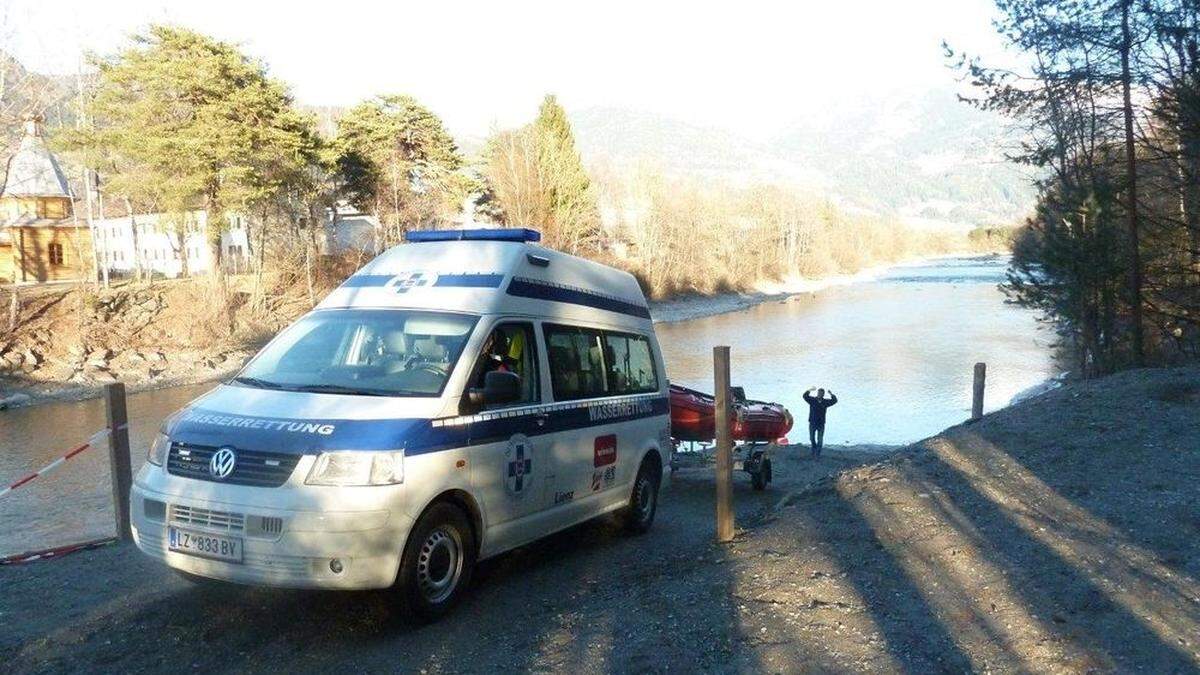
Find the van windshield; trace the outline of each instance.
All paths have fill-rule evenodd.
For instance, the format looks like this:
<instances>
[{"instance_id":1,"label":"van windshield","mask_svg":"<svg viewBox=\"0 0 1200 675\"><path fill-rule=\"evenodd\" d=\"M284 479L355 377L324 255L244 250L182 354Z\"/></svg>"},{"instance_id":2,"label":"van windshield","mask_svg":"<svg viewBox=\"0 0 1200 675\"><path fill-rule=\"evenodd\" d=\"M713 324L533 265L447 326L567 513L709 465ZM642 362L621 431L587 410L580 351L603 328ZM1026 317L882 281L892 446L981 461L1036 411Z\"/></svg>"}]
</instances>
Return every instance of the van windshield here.
<instances>
[{"instance_id":1,"label":"van windshield","mask_svg":"<svg viewBox=\"0 0 1200 675\"><path fill-rule=\"evenodd\" d=\"M232 381L240 385L259 388L379 396L439 396L479 317L458 314L399 310L325 310L310 314L286 329L249 363Z\"/></svg>"}]
</instances>

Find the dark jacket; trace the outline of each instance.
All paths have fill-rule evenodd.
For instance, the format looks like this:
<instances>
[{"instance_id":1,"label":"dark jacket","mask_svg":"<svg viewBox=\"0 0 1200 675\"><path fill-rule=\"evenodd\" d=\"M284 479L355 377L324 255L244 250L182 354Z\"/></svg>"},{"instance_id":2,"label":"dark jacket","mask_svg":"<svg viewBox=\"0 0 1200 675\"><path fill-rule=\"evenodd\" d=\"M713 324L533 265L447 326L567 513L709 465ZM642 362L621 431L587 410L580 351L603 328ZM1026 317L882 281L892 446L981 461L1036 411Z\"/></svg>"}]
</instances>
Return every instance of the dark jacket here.
<instances>
[{"instance_id":1,"label":"dark jacket","mask_svg":"<svg viewBox=\"0 0 1200 675\"><path fill-rule=\"evenodd\" d=\"M826 410L838 402L837 396L830 393L830 398L818 398L805 391L803 397L809 406L809 415L808 420L811 425L823 427L826 421Z\"/></svg>"}]
</instances>

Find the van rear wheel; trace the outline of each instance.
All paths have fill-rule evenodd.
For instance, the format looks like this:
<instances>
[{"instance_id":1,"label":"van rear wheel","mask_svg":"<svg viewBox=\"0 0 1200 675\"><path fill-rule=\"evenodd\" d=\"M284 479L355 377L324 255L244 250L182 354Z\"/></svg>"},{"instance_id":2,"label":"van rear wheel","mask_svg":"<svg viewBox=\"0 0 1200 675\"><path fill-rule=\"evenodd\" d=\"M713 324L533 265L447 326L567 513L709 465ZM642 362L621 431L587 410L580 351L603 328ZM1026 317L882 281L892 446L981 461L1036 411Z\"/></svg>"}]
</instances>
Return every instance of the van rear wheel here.
<instances>
[{"instance_id":1,"label":"van rear wheel","mask_svg":"<svg viewBox=\"0 0 1200 675\"><path fill-rule=\"evenodd\" d=\"M419 519L411 532L402 557L397 584L406 606L415 618L423 622L435 621L450 612L466 591L477 556L474 536L467 516L456 506L445 502L433 504Z\"/></svg>"},{"instance_id":2,"label":"van rear wheel","mask_svg":"<svg viewBox=\"0 0 1200 675\"><path fill-rule=\"evenodd\" d=\"M649 530L652 524L656 513L660 476L655 463L650 459L646 459L642 463L635 479L629 505L625 508L623 516L626 530L635 534L643 533Z\"/></svg>"}]
</instances>

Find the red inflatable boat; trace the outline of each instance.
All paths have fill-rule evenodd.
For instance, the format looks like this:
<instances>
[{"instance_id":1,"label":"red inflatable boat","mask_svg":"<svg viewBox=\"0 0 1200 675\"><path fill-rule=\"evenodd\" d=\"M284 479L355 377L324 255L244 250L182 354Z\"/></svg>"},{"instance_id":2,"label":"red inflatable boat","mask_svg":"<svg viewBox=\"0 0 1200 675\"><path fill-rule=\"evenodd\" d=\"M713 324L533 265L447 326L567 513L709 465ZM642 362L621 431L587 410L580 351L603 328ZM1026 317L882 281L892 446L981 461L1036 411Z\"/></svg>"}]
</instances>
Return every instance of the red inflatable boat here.
<instances>
[{"instance_id":1,"label":"red inflatable boat","mask_svg":"<svg viewBox=\"0 0 1200 675\"><path fill-rule=\"evenodd\" d=\"M715 437L715 400L713 396L677 385L670 385L670 398L672 437L682 441L712 441ZM792 427L793 419L788 410L780 404L757 401L742 400L734 402L731 420L731 435L736 441L770 442L785 436Z\"/></svg>"}]
</instances>

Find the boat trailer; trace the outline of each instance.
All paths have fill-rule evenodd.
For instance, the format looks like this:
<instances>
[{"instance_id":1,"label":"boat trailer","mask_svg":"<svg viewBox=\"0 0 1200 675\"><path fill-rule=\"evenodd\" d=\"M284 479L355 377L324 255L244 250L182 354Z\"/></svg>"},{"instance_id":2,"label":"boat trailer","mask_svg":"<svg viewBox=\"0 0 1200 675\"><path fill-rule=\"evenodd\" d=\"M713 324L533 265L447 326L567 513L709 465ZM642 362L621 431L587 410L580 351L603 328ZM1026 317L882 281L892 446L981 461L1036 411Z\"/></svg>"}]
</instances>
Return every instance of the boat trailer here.
<instances>
[{"instance_id":1,"label":"boat trailer","mask_svg":"<svg viewBox=\"0 0 1200 675\"><path fill-rule=\"evenodd\" d=\"M744 442L733 444L733 471L742 471L749 475L753 489L757 491L765 490L767 486L772 480L772 465L771 456L780 446L775 442ZM682 468L692 468L715 466L716 448L715 443L675 440L675 447L670 466L672 472Z\"/></svg>"},{"instance_id":2,"label":"boat trailer","mask_svg":"<svg viewBox=\"0 0 1200 675\"><path fill-rule=\"evenodd\" d=\"M733 441L733 470L749 473L754 490L763 490L772 480L771 455L781 442L786 443L785 435L792 429L793 417L782 404L748 399L742 387L731 387L730 434ZM670 394L672 437L675 448L671 465L672 470L686 466L702 466L715 463L716 450L715 437L716 417L715 400L713 395L671 383Z\"/></svg>"}]
</instances>

